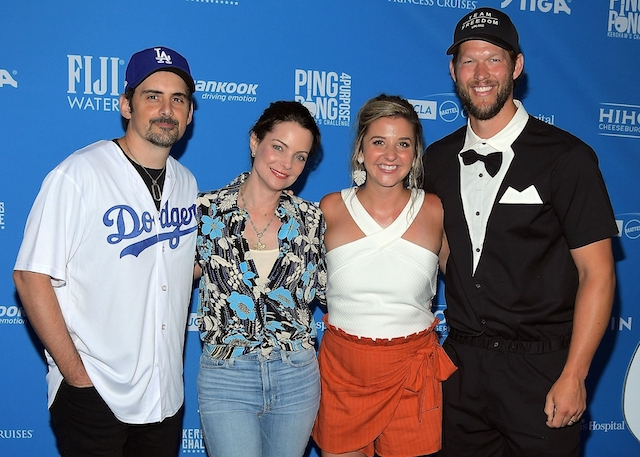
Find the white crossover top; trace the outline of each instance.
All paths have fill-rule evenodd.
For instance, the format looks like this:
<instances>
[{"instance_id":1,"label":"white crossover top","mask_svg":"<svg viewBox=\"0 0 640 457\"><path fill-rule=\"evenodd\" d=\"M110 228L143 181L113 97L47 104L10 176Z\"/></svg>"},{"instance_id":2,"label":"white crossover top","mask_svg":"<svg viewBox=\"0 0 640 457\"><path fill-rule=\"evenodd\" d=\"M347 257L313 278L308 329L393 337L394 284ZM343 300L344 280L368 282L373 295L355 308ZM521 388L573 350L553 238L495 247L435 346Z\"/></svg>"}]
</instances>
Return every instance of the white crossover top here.
<instances>
[{"instance_id":1,"label":"white crossover top","mask_svg":"<svg viewBox=\"0 0 640 457\"><path fill-rule=\"evenodd\" d=\"M435 319L431 309L431 303L436 291L438 270L438 255L401 237L411 225L424 201L424 191L414 189L407 205L392 224L384 229L369 215L357 198L356 188L343 189L341 194L350 215L366 236L362 238L330 250L326 256L328 275L327 294L328 322L352 335L377 339L387 339L409 335L429 328Z\"/></svg>"}]
</instances>

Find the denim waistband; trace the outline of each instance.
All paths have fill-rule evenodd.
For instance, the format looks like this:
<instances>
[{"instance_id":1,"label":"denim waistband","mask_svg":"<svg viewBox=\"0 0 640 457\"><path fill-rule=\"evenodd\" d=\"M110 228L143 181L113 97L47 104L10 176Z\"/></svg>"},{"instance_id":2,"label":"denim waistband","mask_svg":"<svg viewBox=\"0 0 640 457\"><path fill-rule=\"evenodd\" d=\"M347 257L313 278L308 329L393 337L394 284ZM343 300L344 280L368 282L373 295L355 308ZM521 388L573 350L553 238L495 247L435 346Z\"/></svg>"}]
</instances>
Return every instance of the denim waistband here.
<instances>
[{"instance_id":1,"label":"denim waistband","mask_svg":"<svg viewBox=\"0 0 640 457\"><path fill-rule=\"evenodd\" d=\"M534 341L516 340L511 340L500 337L493 337L485 335L474 336L470 336L454 329L450 329L447 339L450 339L455 342L461 344L480 348L489 349L505 352L521 353L526 354L542 354L562 350L568 348L571 340L571 334L564 335L558 338Z\"/></svg>"},{"instance_id":2,"label":"denim waistband","mask_svg":"<svg viewBox=\"0 0 640 457\"><path fill-rule=\"evenodd\" d=\"M213 359L230 361L235 360L252 360L261 361L280 360L285 361L293 354L306 351L311 351L315 352L315 348L310 348L308 349L304 348L292 350L287 350L275 347L277 348L272 348L268 351L264 351L259 348L255 348L249 352L237 356L224 358L219 358L204 350L203 354Z\"/></svg>"}]
</instances>

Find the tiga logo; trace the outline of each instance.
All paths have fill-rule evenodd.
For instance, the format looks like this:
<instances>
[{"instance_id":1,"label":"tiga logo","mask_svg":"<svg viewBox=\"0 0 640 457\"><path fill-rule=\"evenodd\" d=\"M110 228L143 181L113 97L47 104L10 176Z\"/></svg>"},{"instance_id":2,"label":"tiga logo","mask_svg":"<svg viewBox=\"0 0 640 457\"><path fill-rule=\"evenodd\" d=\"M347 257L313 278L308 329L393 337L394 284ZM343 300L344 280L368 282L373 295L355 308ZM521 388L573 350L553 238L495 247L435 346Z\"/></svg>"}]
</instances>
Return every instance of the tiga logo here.
<instances>
[{"instance_id":1,"label":"tiga logo","mask_svg":"<svg viewBox=\"0 0 640 457\"><path fill-rule=\"evenodd\" d=\"M505 8L512 3L519 3L519 9L522 11L539 11L544 13L553 12L553 14L557 14L561 12L571 15L571 10L567 4L567 0L514 0L503 0L501 3L501 8Z\"/></svg>"},{"instance_id":2,"label":"tiga logo","mask_svg":"<svg viewBox=\"0 0 640 457\"><path fill-rule=\"evenodd\" d=\"M8 71L4 69L0 69L0 88L6 86L4 85L9 85L15 88L19 87L17 82Z\"/></svg>"}]
</instances>

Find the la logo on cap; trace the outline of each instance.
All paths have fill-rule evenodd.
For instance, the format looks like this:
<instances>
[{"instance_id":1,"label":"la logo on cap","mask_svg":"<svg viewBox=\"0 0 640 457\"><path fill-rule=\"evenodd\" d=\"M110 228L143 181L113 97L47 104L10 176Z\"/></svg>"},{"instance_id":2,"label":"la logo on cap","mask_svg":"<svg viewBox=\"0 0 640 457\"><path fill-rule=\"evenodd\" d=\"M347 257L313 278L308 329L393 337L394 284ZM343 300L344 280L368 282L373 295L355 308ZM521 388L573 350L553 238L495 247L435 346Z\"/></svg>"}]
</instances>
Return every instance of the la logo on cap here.
<instances>
[{"instance_id":1,"label":"la logo on cap","mask_svg":"<svg viewBox=\"0 0 640 457\"><path fill-rule=\"evenodd\" d=\"M155 60L160 64L166 64L170 65L172 64L172 60L170 55L167 55L165 51L161 48L154 48L156 55Z\"/></svg>"}]
</instances>

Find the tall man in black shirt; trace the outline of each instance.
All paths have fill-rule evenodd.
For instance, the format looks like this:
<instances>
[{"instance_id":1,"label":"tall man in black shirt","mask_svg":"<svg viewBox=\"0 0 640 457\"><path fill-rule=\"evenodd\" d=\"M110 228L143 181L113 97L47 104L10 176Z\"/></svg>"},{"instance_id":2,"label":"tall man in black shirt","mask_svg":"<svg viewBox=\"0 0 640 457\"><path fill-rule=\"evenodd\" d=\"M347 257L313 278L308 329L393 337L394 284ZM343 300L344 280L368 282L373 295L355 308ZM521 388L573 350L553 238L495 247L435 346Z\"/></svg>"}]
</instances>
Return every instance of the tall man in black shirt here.
<instances>
[{"instance_id":1,"label":"tall man in black shirt","mask_svg":"<svg viewBox=\"0 0 640 457\"><path fill-rule=\"evenodd\" d=\"M466 14L455 27L454 42L446 53L453 55L449 70L469 118L467 125L428 147L425 157L425 188L442 198L449 249L445 249L441 264L445 270L446 316L451 329L444 348L459 368L444 384L444 456L475 456L577 456L579 451L580 421L586 407L585 378L610 316L615 284L614 266L610 238L618 231L594 151L582 141L568 133L529 116L521 103L513 98L514 82L525 68L517 32L509 17L499 10L482 8Z\"/></svg>"}]
</instances>

